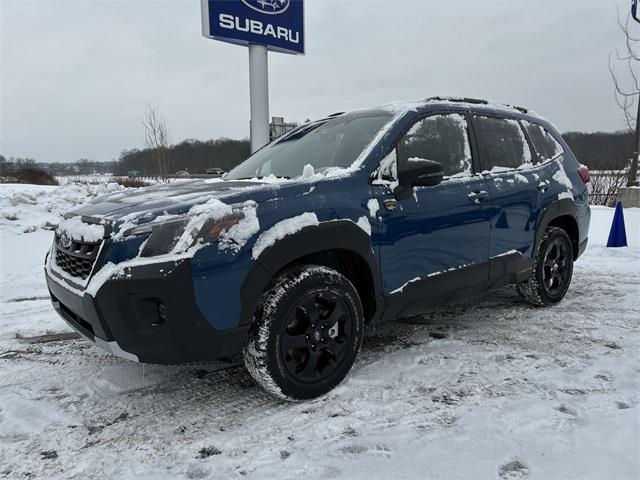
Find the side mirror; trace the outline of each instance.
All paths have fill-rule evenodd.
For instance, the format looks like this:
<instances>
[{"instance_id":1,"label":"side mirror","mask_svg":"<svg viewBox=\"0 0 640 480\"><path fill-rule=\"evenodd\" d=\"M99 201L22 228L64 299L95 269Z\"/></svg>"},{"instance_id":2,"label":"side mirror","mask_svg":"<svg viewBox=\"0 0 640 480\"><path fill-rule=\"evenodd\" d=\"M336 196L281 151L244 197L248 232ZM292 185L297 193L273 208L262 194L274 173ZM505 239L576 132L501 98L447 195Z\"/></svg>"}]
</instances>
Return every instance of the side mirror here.
<instances>
[{"instance_id":1,"label":"side mirror","mask_svg":"<svg viewBox=\"0 0 640 480\"><path fill-rule=\"evenodd\" d=\"M411 195L411 188L418 186L436 186L442 182L444 175L443 168L440 163L435 161L415 158L408 159L399 166L398 177L399 185L396 191L396 196L401 200L407 198Z\"/></svg>"}]
</instances>

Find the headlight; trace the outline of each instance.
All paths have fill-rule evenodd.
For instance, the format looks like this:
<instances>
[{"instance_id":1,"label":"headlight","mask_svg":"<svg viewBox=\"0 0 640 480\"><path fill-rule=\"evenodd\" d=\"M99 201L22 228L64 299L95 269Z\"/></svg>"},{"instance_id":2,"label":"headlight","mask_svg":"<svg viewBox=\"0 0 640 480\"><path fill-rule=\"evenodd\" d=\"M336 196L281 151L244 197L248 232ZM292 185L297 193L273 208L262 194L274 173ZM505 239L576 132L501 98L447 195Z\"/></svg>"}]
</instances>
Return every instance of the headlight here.
<instances>
[{"instance_id":1,"label":"headlight","mask_svg":"<svg viewBox=\"0 0 640 480\"><path fill-rule=\"evenodd\" d=\"M197 238L200 239L206 243L217 241L222 233L230 229L241 221L244 217L241 211L235 209L233 215L232 215L220 220L209 219L204 225Z\"/></svg>"},{"instance_id":2,"label":"headlight","mask_svg":"<svg viewBox=\"0 0 640 480\"><path fill-rule=\"evenodd\" d=\"M166 254L172 252L181 238L189 221L188 217L181 217L171 220L141 225L130 229L124 232L123 237L131 237L143 235L149 235L148 239L144 242L140 254L143 257L151 257Z\"/></svg>"},{"instance_id":3,"label":"headlight","mask_svg":"<svg viewBox=\"0 0 640 480\"><path fill-rule=\"evenodd\" d=\"M128 237L144 235L150 235L144 243L140 253L140 257L153 257L173 253L181 253L198 243L212 243L218 240L220 235L241 221L244 217L241 209L234 209L232 214L220 219L211 218L204 215L192 216L182 216L169 220L155 222L134 227L124 232L123 237Z\"/></svg>"}]
</instances>

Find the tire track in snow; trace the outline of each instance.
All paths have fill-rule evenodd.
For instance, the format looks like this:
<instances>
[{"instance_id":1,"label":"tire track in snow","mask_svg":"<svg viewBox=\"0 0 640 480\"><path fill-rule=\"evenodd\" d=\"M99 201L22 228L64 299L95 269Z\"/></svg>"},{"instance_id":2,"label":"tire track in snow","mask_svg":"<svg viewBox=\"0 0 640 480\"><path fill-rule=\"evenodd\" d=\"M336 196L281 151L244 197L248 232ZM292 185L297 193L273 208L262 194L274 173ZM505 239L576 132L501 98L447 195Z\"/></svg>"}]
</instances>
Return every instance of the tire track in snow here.
<instances>
[{"instance_id":1,"label":"tire track in snow","mask_svg":"<svg viewBox=\"0 0 640 480\"><path fill-rule=\"evenodd\" d=\"M166 367L134 365L103 353L83 340L32 346L11 359L0 358L0 383L9 384L16 393L75 421L49 424L47 434L33 434L9 447L13 458L27 460L25 468L13 463L14 472L80 472L78 464L91 471L87 461L95 461L110 450L134 451L143 443L151 463L161 461L168 437L182 445L194 445L208 437L239 438L223 451L247 461L243 449L258 451L282 441L283 433L258 428L276 418L288 419L286 434L298 439L297 451L309 444L308 429L319 429L329 442L340 444L334 455L377 455L376 445L368 445L358 430L366 427L370 435L390 429L431 432L444 428L457 428L457 409L477 406L486 399L529 394L554 401L559 409L544 428L565 434L575 427L569 411L578 411L552 381L545 381L544 372L560 369L579 373L589 368L594 355L620 355L627 346L618 338L600 338L597 329L603 321L592 310L581 312L585 296L604 310L617 313L606 321L615 330L639 330L634 320L640 311L616 306L613 283L601 282L603 275L589 274L578 277L565 303L551 309L536 309L523 305L511 289L408 319L408 323L392 323L378 327L365 340L359 360L346 383L326 398L306 404L285 404L275 400L257 388L239 363ZM428 369L444 368L442 376L426 384L409 377L399 400L393 384L371 382L370 370L386 366L398 354ZM600 378L593 378L594 388L582 388L586 397L609 392L614 388ZM399 402L415 410L411 418L393 411ZM361 403L381 405L375 415L357 410ZM58 458L39 458L39 453L54 449ZM190 453L174 454L176 463L184 462ZM543 372L539 379L522 378L534 371ZM620 342L622 351L604 345L608 342ZM509 379L495 381L505 370L511 374ZM639 276L630 278L630 285L638 285ZM358 425L351 431L344 421ZM562 448L570 451L574 446L564 443ZM638 399L620 399L632 404ZM332 418L336 427L326 426Z\"/></svg>"}]
</instances>

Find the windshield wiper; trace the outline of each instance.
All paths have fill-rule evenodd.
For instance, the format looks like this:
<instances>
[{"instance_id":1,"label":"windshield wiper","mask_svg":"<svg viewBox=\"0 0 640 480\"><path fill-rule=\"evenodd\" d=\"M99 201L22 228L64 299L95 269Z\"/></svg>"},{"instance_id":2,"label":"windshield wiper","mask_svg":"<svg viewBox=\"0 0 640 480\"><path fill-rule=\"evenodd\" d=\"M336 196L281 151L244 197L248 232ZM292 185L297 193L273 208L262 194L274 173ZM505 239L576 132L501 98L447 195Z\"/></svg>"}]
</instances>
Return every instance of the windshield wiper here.
<instances>
[{"instance_id":1,"label":"windshield wiper","mask_svg":"<svg viewBox=\"0 0 640 480\"><path fill-rule=\"evenodd\" d=\"M276 175L269 175L267 176L262 176L246 177L235 179L230 179L231 181L236 180L259 180L273 176L276 178L281 179L285 179L289 180L293 177L279 175L275 176Z\"/></svg>"}]
</instances>

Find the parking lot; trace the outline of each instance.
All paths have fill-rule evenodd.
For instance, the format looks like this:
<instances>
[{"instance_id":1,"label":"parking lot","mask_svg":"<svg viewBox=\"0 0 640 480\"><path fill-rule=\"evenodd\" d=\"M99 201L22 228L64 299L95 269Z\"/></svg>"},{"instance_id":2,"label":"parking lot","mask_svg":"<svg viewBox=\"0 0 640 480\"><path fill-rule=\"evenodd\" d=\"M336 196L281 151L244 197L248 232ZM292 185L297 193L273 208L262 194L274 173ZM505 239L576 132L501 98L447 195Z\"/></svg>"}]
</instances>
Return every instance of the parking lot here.
<instances>
[{"instance_id":1,"label":"parking lot","mask_svg":"<svg viewBox=\"0 0 640 480\"><path fill-rule=\"evenodd\" d=\"M432 478L469 476L479 478L633 478L640 475L639 447L640 319L640 249L636 246L615 250L604 248L613 210L594 207L590 248L576 265L574 282L565 301L555 308L539 309L527 306L510 287L480 299L474 299L379 327L367 335L359 360L346 382L325 398L295 405L274 400L255 385L240 362L167 367L129 363L105 353L83 340L66 338L42 343L30 337L70 331L50 307L40 266L53 234L42 227L62 210L94 193L78 187L35 187L17 192L3 185L0 207L2 214L2 280L0 296L0 478L157 478L165 476L195 478L300 478L424 478L424 471ZM628 235L633 244L640 227L640 210L626 210Z\"/></svg>"}]
</instances>

